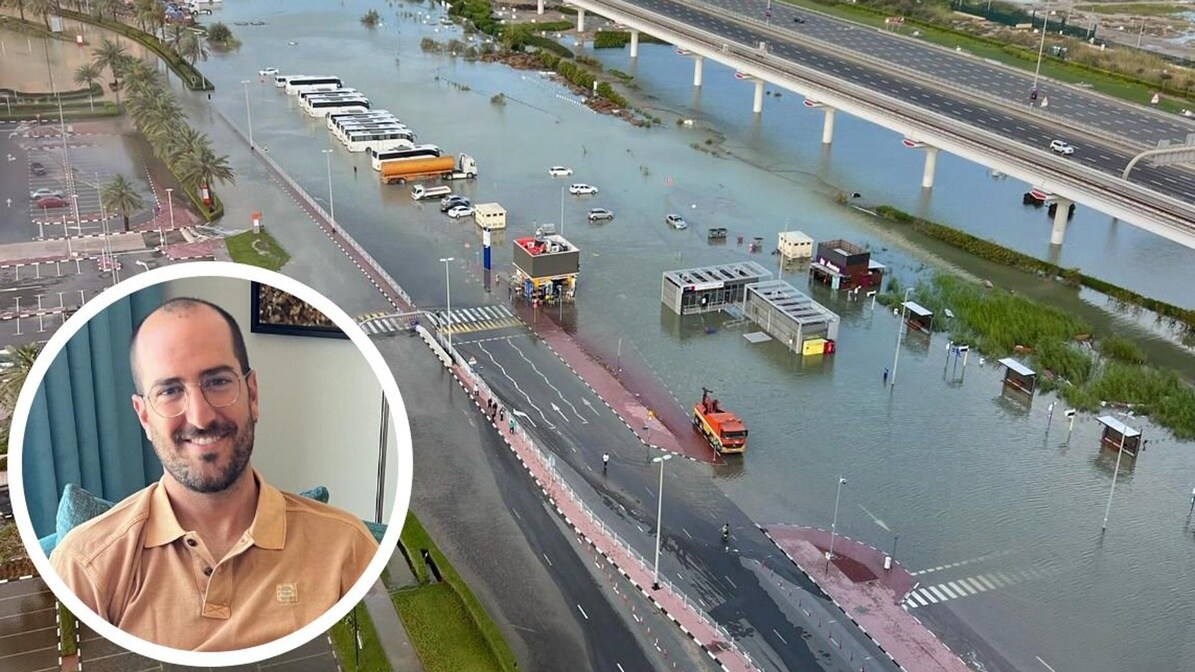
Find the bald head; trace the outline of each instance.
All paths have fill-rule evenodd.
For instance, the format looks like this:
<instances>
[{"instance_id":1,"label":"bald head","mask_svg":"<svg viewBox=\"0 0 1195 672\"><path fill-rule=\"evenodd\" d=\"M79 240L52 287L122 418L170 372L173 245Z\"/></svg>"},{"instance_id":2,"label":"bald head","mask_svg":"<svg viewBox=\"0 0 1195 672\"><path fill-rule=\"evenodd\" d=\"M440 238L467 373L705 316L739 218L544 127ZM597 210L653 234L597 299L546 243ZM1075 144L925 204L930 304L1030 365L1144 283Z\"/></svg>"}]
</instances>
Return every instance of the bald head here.
<instances>
[{"instance_id":1,"label":"bald head","mask_svg":"<svg viewBox=\"0 0 1195 672\"><path fill-rule=\"evenodd\" d=\"M139 394L143 394L147 384L140 377L145 368L141 363L146 350L157 352L164 348L188 348L193 344L186 342L201 339L211 346L213 339L228 347L236 361L241 374L246 374L250 369L243 335L235 318L222 308L205 300L186 297L179 297L167 301L146 316L133 330L129 348L130 365L135 385Z\"/></svg>"}]
</instances>

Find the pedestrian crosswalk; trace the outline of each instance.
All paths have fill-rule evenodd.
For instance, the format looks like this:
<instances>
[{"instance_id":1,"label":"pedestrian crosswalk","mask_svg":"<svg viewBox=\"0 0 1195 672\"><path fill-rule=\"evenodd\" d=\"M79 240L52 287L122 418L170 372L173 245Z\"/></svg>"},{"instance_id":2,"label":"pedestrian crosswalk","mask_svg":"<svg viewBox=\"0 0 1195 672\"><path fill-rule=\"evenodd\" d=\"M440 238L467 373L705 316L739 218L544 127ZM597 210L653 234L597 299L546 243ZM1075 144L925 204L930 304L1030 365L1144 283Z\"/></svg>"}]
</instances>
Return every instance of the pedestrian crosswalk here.
<instances>
[{"instance_id":1,"label":"pedestrian crosswalk","mask_svg":"<svg viewBox=\"0 0 1195 672\"><path fill-rule=\"evenodd\" d=\"M521 327L523 323L505 306L498 305L456 309L450 312L444 311L429 311L424 314L423 324L429 328L445 331L443 327L447 326L446 332L456 335L474 332L516 327ZM375 312L358 316L357 322L368 335L381 335L405 331L410 328L411 320L410 316L399 316L382 312Z\"/></svg>"},{"instance_id":2,"label":"pedestrian crosswalk","mask_svg":"<svg viewBox=\"0 0 1195 672\"><path fill-rule=\"evenodd\" d=\"M1024 570L995 571L952 580L925 587L916 588L908 594L902 604L907 609L913 609L943 602L972 596L980 593L1004 588L1021 583L1044 578L1050 574L1048 570L1035 568Z\"/></svg>"}]
</instances>

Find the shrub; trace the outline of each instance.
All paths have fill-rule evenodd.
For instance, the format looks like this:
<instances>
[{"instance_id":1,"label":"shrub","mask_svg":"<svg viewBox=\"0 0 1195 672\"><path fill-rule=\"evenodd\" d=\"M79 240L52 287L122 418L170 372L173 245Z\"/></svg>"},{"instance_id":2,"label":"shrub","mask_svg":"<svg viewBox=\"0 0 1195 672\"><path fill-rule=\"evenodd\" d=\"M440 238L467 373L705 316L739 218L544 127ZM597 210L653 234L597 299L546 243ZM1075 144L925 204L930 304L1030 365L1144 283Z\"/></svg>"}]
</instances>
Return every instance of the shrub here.
<instances>
[{"instance_id":1,"label":"shrub","mask_svg":"<svg viewBox=\"0 0 1195 672\"><path fill-rule=\"evenodd\" d=\"M1141 364L1145 362L1145 354L1142 348L1135 342L1123 337L1111 336L1100 340L1097 344L1100 354L1109 359L1131 364Z\"/></svg>"},{"instance_id":2,"label":"shrub","mask_svg":"<svg viewBox=\"0 0 1195 672\"><path fill-rule=\"evenodd\" d=\"M377 26L381 20L380 14L374 9L371 9L363 15L360 20L365 26L372 28Z\"/></svg>"}]
</instances>

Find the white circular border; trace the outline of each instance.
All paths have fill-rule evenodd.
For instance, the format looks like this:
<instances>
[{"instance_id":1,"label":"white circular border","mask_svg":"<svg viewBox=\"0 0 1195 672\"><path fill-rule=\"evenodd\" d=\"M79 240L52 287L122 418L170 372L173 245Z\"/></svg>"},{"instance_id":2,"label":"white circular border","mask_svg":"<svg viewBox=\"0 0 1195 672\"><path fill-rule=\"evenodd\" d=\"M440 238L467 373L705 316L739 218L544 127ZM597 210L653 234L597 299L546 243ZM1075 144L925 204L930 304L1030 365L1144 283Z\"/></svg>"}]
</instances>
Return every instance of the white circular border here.
<instances>
[{"instance_id":1,"label":"white circular border","mask_svg":"<svg viewBox=\"0 0 1195 672\"><path fill-rule=\"evenodd\" d=\"M10 443L12 505L17 526L29 556L41 576L59 600L92 630L129 651L168 663L198 667L217 667L250 664L290 652L329 630L365 597L396 550L411 496L413 469L412 441L408 417L396 381L380 352L354 320L328 298L295 279L258 267L228 262L201 261L171 265L143 272L108 289L86 303L54 333L35 360L15 405ZM40 546L27 510L23 482L23 441L33 401L49 367L71 339L90 320L118 300L147 287L173 280L206 277L224 277L260 282L287 292L319 309L350 337L377 377L388 401L396 436L398 482L389 525L377 553L357 582L330 610L297 631L276 640L251 648L222 652L197 652L166 647L134 636L105 621L82 603L57 575Z\"/></svg>"}]
</instances>

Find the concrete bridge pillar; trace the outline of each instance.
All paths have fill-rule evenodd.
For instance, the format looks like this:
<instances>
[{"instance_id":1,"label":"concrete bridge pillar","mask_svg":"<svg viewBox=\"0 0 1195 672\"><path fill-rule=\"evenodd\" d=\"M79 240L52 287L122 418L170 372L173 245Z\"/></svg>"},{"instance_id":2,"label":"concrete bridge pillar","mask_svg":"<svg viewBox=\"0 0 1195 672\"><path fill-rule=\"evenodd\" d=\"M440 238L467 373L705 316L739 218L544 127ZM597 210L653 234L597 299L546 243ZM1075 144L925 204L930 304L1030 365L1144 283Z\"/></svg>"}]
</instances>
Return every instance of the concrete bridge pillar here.
<instances>
[{"instance_id":1,"label":"concrete bridge pillar","mask_svg":"<svg viewBox=\"0 0 1195 672\"><path fill-rule=\"evenodd\" d=\"M753 105L753 112L757 114L761 113L763 104L765 81L756 79L755 82Z\"/></svg>"},{"instance_id":2,"label":"concrete bridge pillar","mask_svg":"<svg viewBox=\"0 0 1195 672\"><path fill-rule=\"evenodd\" d=\"M835 109L827 106L824 109L824 116L822 142L825 146L831 144L834 130Z\"/></svg>"},{"instance_id":3,"label":"concrete bridge pillar","mask_svg":"<svg viewBox=\"0 0 1195 672\"><path fill-rule=\"evenodd\" d=\"M577 10L577 30L579 33L585 31L585 9L578 7Z\"/></svg>"},{"instance_id":4,"label":"concrete bridge pillar","mask_svg":"<svg viewBox=\"0 0 1195 672\"><path fill-rule=\"evenodd\" d=\"M632 29L630 39L630 57L633 59L638 57L639 37L639 31Z\"/></svg>"},{"instance_id":5,"label":"concrete bridge pillar","mask_svg":"<svg viewBox=\"0 0 1195 672\"><path fill-rule=\"evenodd\" d=\"M925 161L921 185L925 189L931 189L933 186L939 149L931 146L924 147L925 153Z\"/></svg>"},{"instance_id":6,"label":"concrete bridge pillar","mask_svg":"<svg viewBox=\"0 0 1195 672\"><path fill-rule=\"evenodd\" d=\"M693 86L698 87L702 86L703 72L703 57L699 55L694 55L694 69Z\"/></svg>"},{"instance_id":7,"label":"concrete bridge pillar","mask_svg":"<svg viewBox=\"0 0 1195 672\"><path fill-rule=\"evenodd\" d=\"M1055 202L1056 207L1050 241L1051 245L1061 246L1063 243L1068 222L1070 210L1073 203L1066 199L1058 198Z\"/></svg>"},{"instance_id":8,"label":"concrete bridge pillar","mask_svg":"<svg viewBox=\"0 0 1195 672\"><path fill-rule=\"evenodd\" d=\"M537 15L543 15L545 10L544 5L544 0L537 0Z\"/></svg>"}]
</instances>

